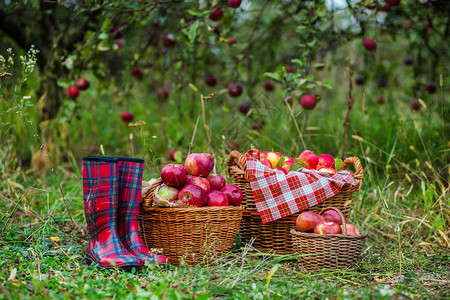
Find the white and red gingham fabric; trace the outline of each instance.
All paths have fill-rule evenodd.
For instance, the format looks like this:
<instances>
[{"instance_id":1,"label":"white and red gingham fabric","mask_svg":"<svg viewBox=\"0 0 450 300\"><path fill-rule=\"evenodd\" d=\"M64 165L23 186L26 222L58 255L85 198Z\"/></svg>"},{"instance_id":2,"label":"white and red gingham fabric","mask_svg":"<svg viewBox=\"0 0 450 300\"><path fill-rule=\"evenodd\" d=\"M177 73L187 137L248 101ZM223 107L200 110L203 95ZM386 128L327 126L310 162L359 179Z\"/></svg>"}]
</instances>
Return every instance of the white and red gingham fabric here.
<instances>
[{"instance_id":1,"label":"white and red gingham fabric","mask_svg":"<svg viewBox=\"0 0 450 300\"><path fill-rule=\"evenodd\" d=\"M246 153L248 175L257 209L261 217L262 223L270 222L298 212L302 210L313 206L338 193L345 184L356 185L356 183L351 172L345 170L340 171L333 175L327 173L304 169L299 172L291 171L286 175L281 171L274 170L263 165L259 160L260 152L256 149L252 149Z\"/></svg>"}]
</instances>

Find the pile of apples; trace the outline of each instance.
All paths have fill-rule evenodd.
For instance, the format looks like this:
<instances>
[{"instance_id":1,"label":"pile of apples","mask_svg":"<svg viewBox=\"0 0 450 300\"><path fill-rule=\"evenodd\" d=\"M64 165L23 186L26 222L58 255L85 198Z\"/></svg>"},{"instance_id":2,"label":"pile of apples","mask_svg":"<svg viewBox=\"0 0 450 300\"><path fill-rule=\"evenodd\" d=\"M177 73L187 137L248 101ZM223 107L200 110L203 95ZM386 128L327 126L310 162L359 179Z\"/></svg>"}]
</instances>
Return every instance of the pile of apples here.
<instances>
[{"instance_id":1,"label":"pile of apples","mask_svg":"<svg viewBox=\"0 0 450 300\"><path fill-rule=\"evenodd\" d=\"M343 234L343 227L342 220L338 213L334 210L328 210L322 215L312 212L307 211L302 213L297 217L296 222L296 230L300 232L308 233L323 234ZM361 235L360 230L355 226L351 224L346 224L347 235Z\"/></svg>"},{"instance_id":2,"label":"pile of apples","mask_svg":"<svg viewBox=\"0 0 450 300\"><path fill-rule=\"evenodd\" d=\"M318 156L310 150L305 150L296 158L291 158L284 156L278 152L261 152L259 160L262 164L270 168L284 172L286 174L291 171L295 171L302 167L306 169L315 170L332 174L337 173L335 159L332 155L326 154L322 154Z\"/></svg>"},{"instance_id":3,"label":"pile of apples","mask_svg":"<svg viewBox=\"0 0 450 300\"><path fill-rule=\"evenodd\" d=\"M163 167L161 171L161 177L163 184L157 193L160 198L172 203L179 201L189 206L195 206L199 207L210 206L241 206L243 195L239 187L231 184L227 185L224 177L219 174L210 174L214 167L214 159L209 153L193 153L188 156L185 161L184 166L180 164L168 164Z\"/></svg>"}]
</instances>

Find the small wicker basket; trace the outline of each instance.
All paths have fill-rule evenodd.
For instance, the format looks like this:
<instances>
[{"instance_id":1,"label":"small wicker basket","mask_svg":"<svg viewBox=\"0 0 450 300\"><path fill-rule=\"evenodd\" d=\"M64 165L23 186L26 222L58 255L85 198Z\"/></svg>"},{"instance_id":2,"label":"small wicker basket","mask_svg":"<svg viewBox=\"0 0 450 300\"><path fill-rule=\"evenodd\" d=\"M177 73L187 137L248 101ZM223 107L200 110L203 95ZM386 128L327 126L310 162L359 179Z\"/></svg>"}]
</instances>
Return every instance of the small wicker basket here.
<instances>
[{"instance_id":1,"label":"small wicker basket","mask_svg":"<svg viewBox=\"0 0 450 300\"><path fill-rule=\"evenodd\" d=\"M209 262L224 252L230 250L236 237L244 208L242 206L214 207L161 208L151 206L155 189L162 184L162 180L158 179L152 186L147 193L142 204L140 214L140 234L148 249L157 248L162 248L164 255L168 256L170 263L179 265L183 259L190 265L195 265L203 261Z\"/></svg>"},{"instance_id":2,"label":"small wicker basket","mask_svg":"<svg viewBox=\"0 0 450 300\"><path fill-rule=\"evenodd\" d=\"M293 214L272 222L263 224L257 210L251 186L249 182L246 164L246 156L236 151L232 151L227 160L229 176L233 178L233 183L239 187L243 193L243 200L242 204L245 208L244 215L240 227L240 238L242 244L248 244L253 237L253 247L262 251L268 251L273 250L279 253L294 253L290 231L295 225L296 218L300 213ZM345 217L348 217L354 193L362 187L363 171L359 158L355 157L351 157L344 160L340 170L346 170L352 163L356 170L354 174L356 185L344 185L339 193L306 210L318 213L324 208L329 207L336 207L343 213Z\"/></svg>"},{"instance_id":3,"label":"small wicker basket","mask_svg":"<svg viewBox=\"0 0 450 300\"><path fill-rule=\"evenodd\" d=\"M302 255L299 259L299 264L309 271L317 271L324 268L335 269L343 269L353 266L357 261L360 255L365 242L366 234L356 235L347 235L346 224L346 220L342 213L339 209L332 207L322 209L321 214L328 210L334 210L338 213L342 220L343 226L343 234L325 234L305 233L299 232L295 229L291 229L291 235L293 242L294 251Z\"/></svg>"}]
</instances>

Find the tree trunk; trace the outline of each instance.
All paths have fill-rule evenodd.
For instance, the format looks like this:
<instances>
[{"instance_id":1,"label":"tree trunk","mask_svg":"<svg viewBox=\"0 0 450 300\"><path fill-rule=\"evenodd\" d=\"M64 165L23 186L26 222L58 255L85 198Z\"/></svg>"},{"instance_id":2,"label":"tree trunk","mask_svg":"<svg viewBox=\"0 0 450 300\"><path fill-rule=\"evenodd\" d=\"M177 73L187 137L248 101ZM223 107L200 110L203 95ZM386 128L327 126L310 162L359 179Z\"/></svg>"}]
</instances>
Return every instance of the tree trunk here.
<instances>
[{"instance_id":1,"label":"tree trunk","mask_svg":"<svg viewBox=\"0 0 450 300\"><path fill-rule=\"evenodd\" d=\"M38 104L40 115L40 122L41 122L55 118L58 112L61 105L61 99L60 90L57 84L58 72L54 72L50 69L43 71L38 94L39 100Z\"/></svg>"}]
</instances>

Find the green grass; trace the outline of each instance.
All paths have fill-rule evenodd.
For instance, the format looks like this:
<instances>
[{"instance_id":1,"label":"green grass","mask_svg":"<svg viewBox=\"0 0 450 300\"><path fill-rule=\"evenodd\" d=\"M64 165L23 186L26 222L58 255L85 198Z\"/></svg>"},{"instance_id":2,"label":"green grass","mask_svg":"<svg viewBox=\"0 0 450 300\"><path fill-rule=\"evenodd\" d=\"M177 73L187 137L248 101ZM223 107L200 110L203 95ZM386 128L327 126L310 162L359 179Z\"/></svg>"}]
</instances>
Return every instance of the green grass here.
<instances>
[{"instance_id":1,"label":"green grass","mask_svg":"<svg viewBox=\"0 0 450 300\"><path fill-rule=\"evenodd\" d=\"M261 253L251 248L235 246L233 250L218 261L209 265L202 264L194 267L185 265L173 266L163 269L151 266L139 272L128 273L115 270L101 270L84 264L84 249L86 245L86 234L83 227L82 189L80 174L61 170L57 170L64 195L63 201L54 175L38 179L22 176L12 177L8 184L3 183L1 195L2 210L2 235L0 253L0 299L52 298L58 299L79 298L102 299L110 297L118 298L203 299L215 298L258 299L298 298L305 299L329 298L342 299L442 298L450 297L450 258L448 249L440 247L427 215L401 200L396 192L395 182L375 190L367 186L357 196L352 218L370 233L361 260L354 268L339 272L333 270L311 273L301 269L293 256ZM65 210L64 199L69 207L70 215ZM28 212L18 217L17 211ZM76 223L72 223L71 215Z\"/></svg>"}]
</instances>

